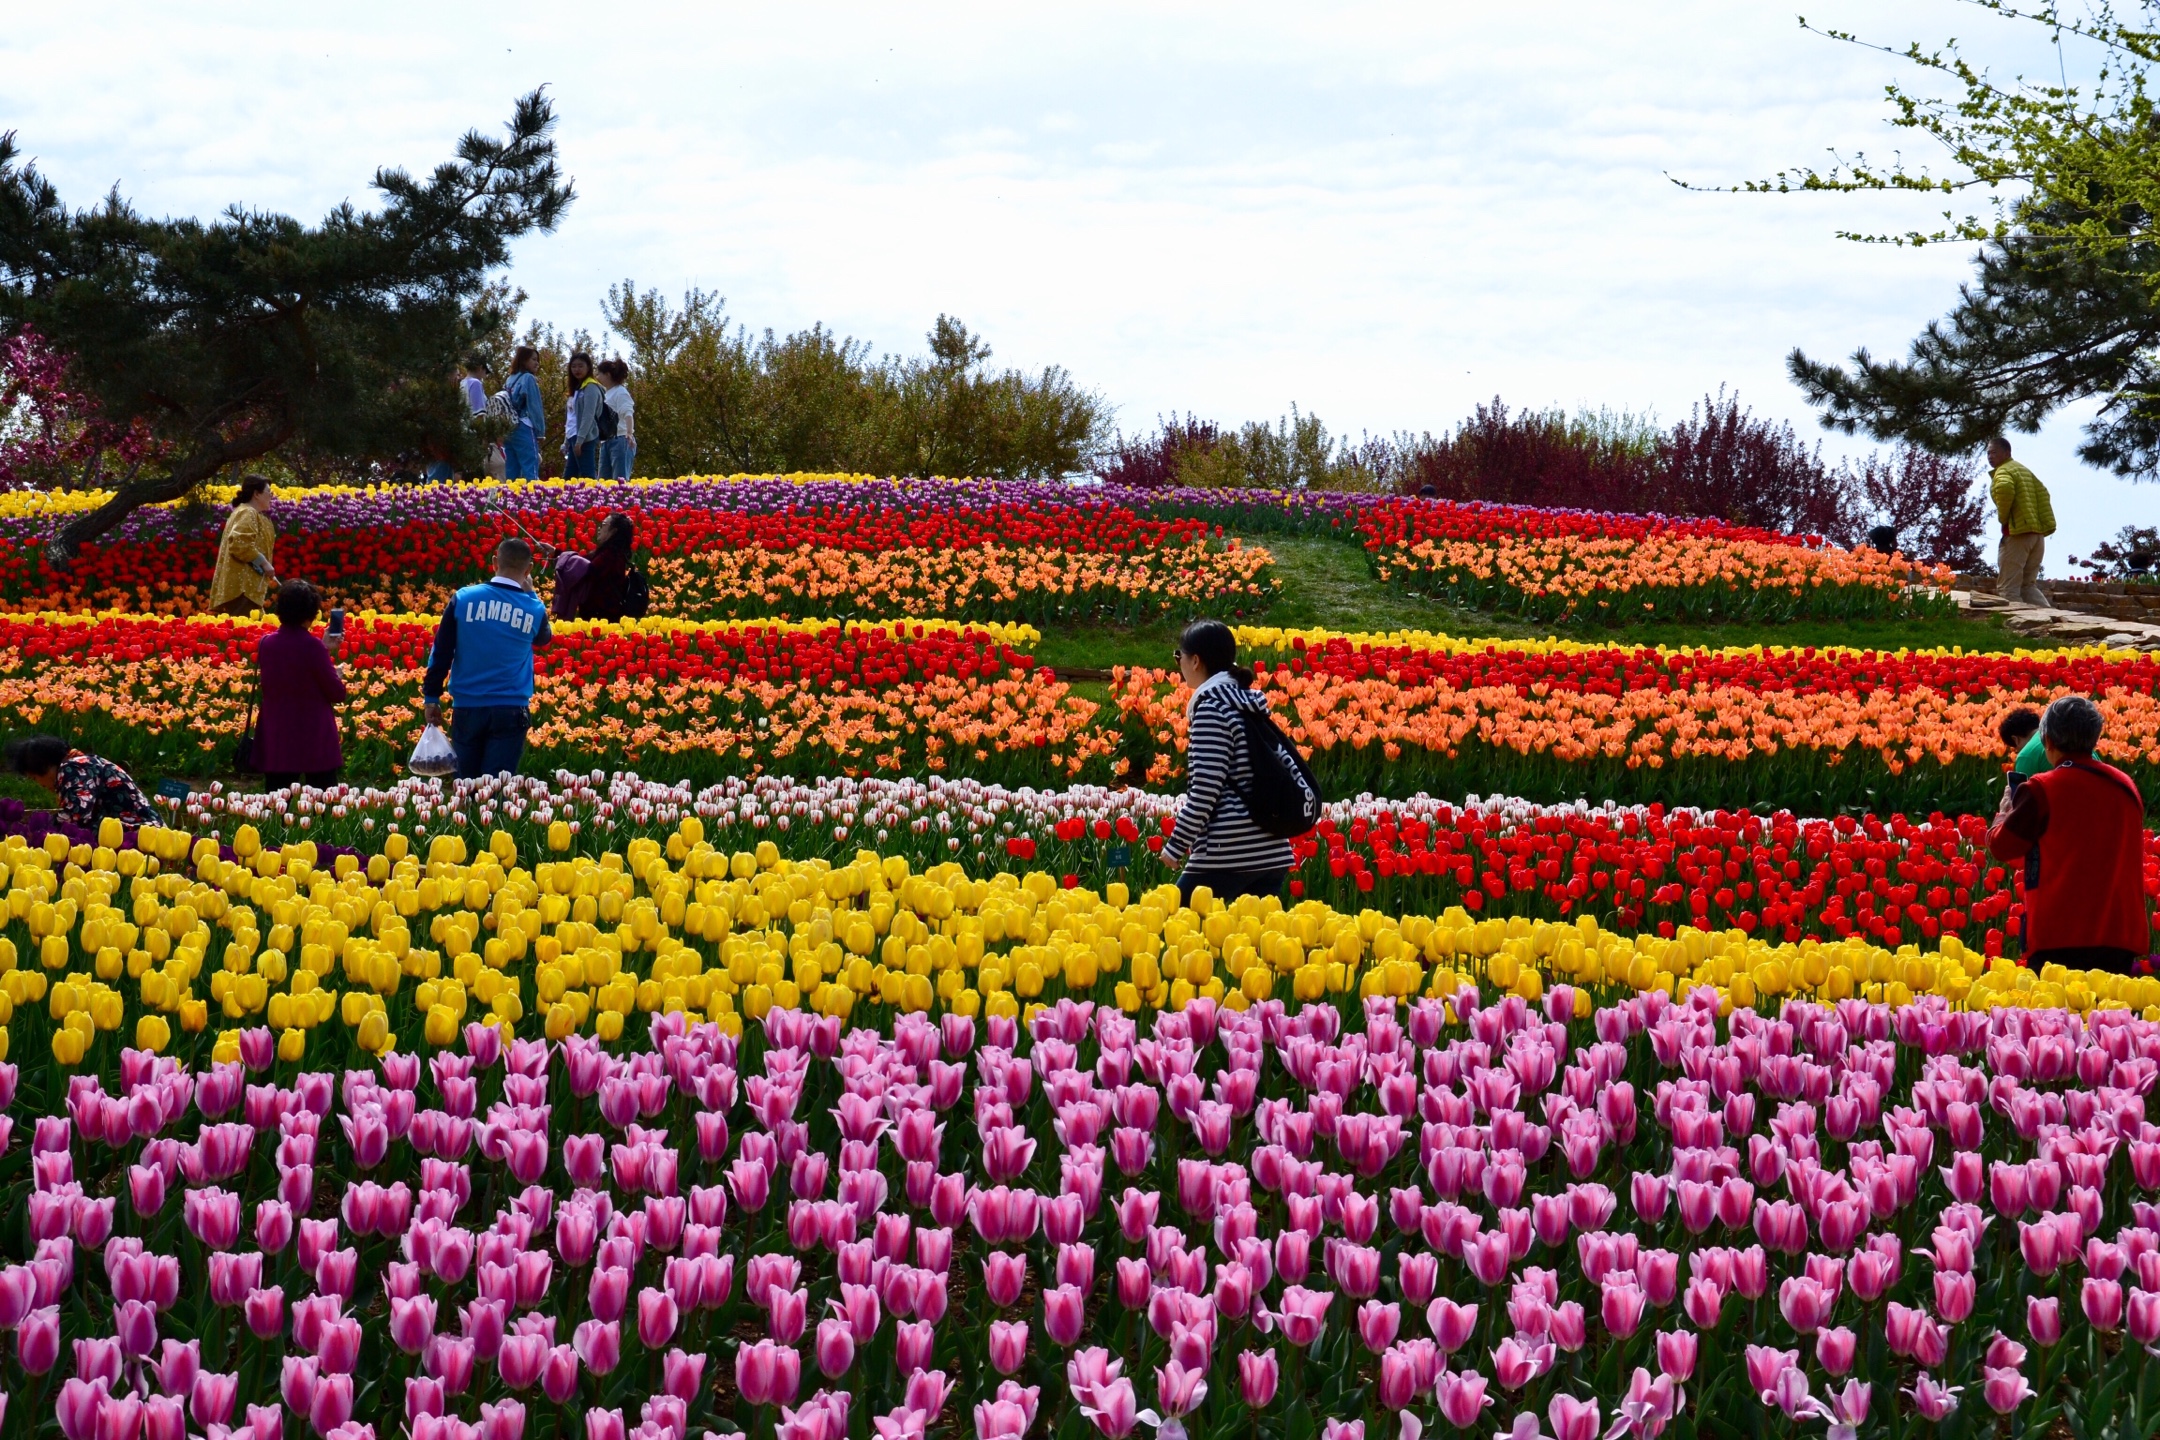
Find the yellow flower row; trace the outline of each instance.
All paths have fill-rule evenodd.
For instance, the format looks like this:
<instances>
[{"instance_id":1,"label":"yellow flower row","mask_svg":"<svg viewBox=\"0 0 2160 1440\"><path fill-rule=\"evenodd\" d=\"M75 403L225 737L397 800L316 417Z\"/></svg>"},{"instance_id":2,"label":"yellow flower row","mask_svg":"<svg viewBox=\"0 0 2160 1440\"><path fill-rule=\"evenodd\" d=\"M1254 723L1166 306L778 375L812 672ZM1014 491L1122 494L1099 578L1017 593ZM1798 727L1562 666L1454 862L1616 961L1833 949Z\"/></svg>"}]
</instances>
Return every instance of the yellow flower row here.
<instances>
[{"instance_id":1,"label":"yellow flower row","mask_svg":"<svg viewBox=\"0 0 2160 1440\"><path fill-rule=\"evenodd\" d=\"M542 494L571 486L589 486L597 483L587 478L570 479L556 478L541 480L465 481L432 486L374 484L311 486L300 493L313 500L391 496L414 498L431 488L453 488L461 493L480 488L509 495ZM69 515L94 509L111 499L112 491L13 491L0 493L0 519ZM747 474L650 477L608 483L636 488L693 483L731 483L758 482L792 484L861 483L883 478L864 474L799 472L784 474ZM201 488L201 498L229 507L237 496L237 484L212 484ZM189 501L170 501L151 508L178 509Z\"/></svg>"},{"instance_id":2,"label":"yellow flower row","mask_svg":"<svg viewBox=\"0 0 2160 1440\"><path fill-rule=\"evenodd\" d=\"M788 860L771 841L732 854L713 849L696 819L596 859L525 861L503 831L469 859L463 835L389 836L380 853L321 866L311 844L267 849L244 827L226 861L213 843L151 826L130 850L109 821L95 846L0 840L6 935L0 937L0 1058L7 1026L35 1016L60 1064L79 1064L103 1033L161 1051L177 1036L205 1036L218 1060L236 1056L240 1027L269 1025L289 1060L307 1054L310 1033L328 1030L331 1055L450 1043L468 1020L555 1038L583 1031L614 1042L637 1014L680 1011L736 1029L776 1005L844 1017L932 1011L1019 1016L1060 995L1087 995L1135 1012L1209 997L1236 1008L1264 999L1451 996L1467 982L1537 999L1554 983L1610 994L1714 987L1722 1007L1770 1003L1789 995L1902 1003L1933 994L1960 1008L2000 1005L2130 1008L2160 1019L2160 980L1989 962L1950 938L1934 953L1849 942L1774 944L1736 932L1625 936L1594 923L1479 919L1456 907L1436 916L1338 912L1320 902L1179 900L1176 889L1066 888L1044 871L973 878L950 862L915 873L905 859L861 851L851 863Z\"/></svg>"}]
</instances>

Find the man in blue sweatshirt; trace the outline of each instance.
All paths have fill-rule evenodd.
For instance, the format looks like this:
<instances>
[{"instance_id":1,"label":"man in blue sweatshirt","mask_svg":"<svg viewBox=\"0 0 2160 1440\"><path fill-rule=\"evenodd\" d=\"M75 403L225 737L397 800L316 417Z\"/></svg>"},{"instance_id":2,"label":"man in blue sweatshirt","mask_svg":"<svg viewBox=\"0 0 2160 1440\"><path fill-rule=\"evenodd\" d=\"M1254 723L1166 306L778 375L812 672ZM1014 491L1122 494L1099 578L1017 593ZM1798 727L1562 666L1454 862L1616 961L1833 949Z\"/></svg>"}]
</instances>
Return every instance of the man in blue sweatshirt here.
<instances>
[{"instance_id":1,"label":"man in blue sweatshirt","mask_svg":"<svg viewBox=\"0 0 2160 1440\"><path fill-rule=\"evenodd\" d=\"M441 702L446 680L456 703L450 733L460 780L517 771L525 743L534 684L533 650L552 641L547 609L531 587L532 550L526 541L512 536L498 544L493 578L458 590L442 615L422 686L427 724L441 726Z\"/></svg>"}]
</instances>

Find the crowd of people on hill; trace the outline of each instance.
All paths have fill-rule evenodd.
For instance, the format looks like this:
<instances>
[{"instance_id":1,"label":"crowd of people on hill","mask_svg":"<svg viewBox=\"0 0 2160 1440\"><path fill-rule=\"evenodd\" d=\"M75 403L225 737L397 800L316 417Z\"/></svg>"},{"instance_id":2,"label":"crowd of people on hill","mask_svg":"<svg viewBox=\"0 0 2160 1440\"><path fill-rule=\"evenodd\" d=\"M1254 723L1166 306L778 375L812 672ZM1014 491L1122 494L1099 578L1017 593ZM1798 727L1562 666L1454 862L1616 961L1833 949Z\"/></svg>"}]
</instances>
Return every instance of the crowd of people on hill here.
<instances>
[{"instance_id":1,"label":"crowd of people on hill","mask_svg":"<svg viewBox=\"0 0 2160 1440\"><path fill-rule=\"evenodd\" d=\"M635 404L629 385L629 366L619 358L596 361L587 352L577 351L565 362L565 409L560 438L560 474L566 478L629 479L636 457ZM531 345L515 348L502 387L490 390L488 361L478 353L467 356L456 382L460 398L474 420L487 420L505 433L486 442L483 470L490 479L540 479L542 447L551 439L546 403L539 378L540 352ZM439 454L423 474L429 482L464 479L451 459Z\"/></svg>"}]
</instances>

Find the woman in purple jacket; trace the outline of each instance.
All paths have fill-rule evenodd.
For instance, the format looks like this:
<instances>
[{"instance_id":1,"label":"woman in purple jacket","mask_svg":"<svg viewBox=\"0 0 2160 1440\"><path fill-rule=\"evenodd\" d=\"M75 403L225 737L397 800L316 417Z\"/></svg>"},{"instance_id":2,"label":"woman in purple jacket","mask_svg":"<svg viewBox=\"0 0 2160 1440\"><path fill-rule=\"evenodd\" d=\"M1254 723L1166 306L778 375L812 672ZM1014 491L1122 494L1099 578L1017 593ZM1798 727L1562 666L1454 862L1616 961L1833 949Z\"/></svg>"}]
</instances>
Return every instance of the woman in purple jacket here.
<instances>
[{"instance_id":1,"label":"woman in purple jacket","mask_svg":"<svg viewBox=\"0 0 2160 1440\"><path fill-rule=\"evenodd\" d=\"M305 580L288 580L280 587L274 606L281 628L258 643L262 692L255 757L268 789L283 788L301 782L319 788L335 783L342 761L336 706L347 698L347 689L332 659L343 637L338 633L318 641L310 628L322 609L319 593Z\"/></svg>"}]
</instances>

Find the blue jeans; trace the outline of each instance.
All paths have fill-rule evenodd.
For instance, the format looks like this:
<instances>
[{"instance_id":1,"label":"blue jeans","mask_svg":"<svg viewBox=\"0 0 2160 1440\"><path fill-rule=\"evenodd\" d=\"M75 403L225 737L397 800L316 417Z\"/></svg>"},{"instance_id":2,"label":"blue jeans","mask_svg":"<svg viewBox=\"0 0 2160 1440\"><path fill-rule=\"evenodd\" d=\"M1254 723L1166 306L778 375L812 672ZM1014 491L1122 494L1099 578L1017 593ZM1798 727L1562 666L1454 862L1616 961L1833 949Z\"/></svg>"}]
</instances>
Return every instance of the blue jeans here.
<instances>
[{"instance_id":1,"label":"blue jeans","mask_svg":"<svg viewBox=\"0 0 2160 1440\"><path fill-rule=\"evenodd\" d=\"M572 442L567 454L564 474L565 478L596 478L598 474L598 464L601 442L597 440L579 440Z\"/></svg>"},{"instance_id":2,"label":"blue jeans","mask_svg":"<svg viewBox=\"0 0 2160 1440\"><path fill-rule=\"evenodd\" d=\"M431 482L449 481L453 475L453 468L449 461L438 461L429 465L423 476L424 480Z\"/></svg>"},{"instance_id":3,"label":"blue jeans","mask_svg":"<svg viewBox=\"0 0 2160 1440\"><path fill-rule=\"evenodd\" d=\"M636 449L635 441L626 437L616 436L601 441L600 478L626 479L630 477Z\"/></svg>"},{"instance_id":4,"label":"blue jeans","mask_svg":"<svg viewBox=\"0 0 2160 1440\"><path fill-rule=\"evenodd\" d=\"M457 706L452 713L450 729L451 742L457 759L457 779L473 779L496 774L517 772L525 745L529 718L528 709L520 706Z\"/></svg>"},{"instance_id":5,"label":"blue jeans","mask_svg":"<svg viewBox=\"0 0 2160 1440\"><path fill-rule=\"evenodd\" d=\"M533 430L528 425L518 424L512 427L504 442L505 454L505 479L539 479L539 455Z\"/></svg>"}]
</instances>

